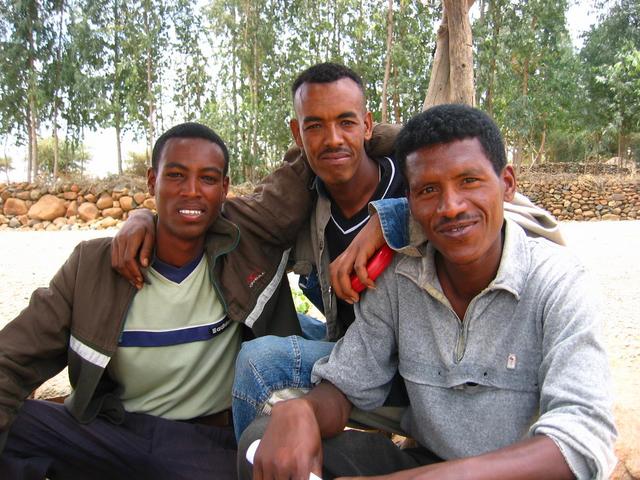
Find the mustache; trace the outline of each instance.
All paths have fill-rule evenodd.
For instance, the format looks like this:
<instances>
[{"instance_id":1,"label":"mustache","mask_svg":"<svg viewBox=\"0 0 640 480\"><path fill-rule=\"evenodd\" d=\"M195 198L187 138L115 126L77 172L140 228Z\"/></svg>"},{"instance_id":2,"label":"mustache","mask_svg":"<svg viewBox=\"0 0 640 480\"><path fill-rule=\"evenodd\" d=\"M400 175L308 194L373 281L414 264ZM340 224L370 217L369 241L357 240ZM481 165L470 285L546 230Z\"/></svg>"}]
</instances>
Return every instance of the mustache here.
<instances>
[{"instance_id":1,"label":"mustache","mask_svg":"<svg viewBox=\"0 0 640 480\"><path fill-rule=\"evenodd\" d=\"M324 149L321 153L321 155L329 154L342 153L347 154L351 154L351 152L349 148L343 147L333 148L329 147Z\"/></svg>"},{"instance_id":2,"label":"mustache","mask_svg":"<svg viewBox=\"0 0 640 480\"><path fill-rule=\"evenodd\" d=\"M471 221L475 221L478 217L467 213L461 213L453 217L442 217L436 225L437 230L438 229L454 224L458 223Z\"/></svg>"}]
</instances>

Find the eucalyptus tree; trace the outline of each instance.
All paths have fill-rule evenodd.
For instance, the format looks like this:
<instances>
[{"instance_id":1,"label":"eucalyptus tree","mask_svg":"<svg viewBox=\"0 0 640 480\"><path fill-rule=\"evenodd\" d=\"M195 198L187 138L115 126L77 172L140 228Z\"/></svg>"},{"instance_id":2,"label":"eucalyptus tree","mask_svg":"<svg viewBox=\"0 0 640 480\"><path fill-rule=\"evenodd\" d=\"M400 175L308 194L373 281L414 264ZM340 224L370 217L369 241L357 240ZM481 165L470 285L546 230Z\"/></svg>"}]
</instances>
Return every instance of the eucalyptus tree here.
<instances>
[{"instance_id":1,"label":"eucalyptus tree","mask_svg":"<svg viewBox=\"0 0 640 480\"><path fill-rule=\"evenodd\" d=\"M172 85L172 99L177 111L177 116L183 121L196 119L202 116L208 92L208 86L211 81L207 68L208 59L203 48L207 47L208 39L204 32L204 20L201 10L194 0L177 0L169 12L173 31L171 43L173 75L173 81L168 82Z\"/></svg>"},{"instance_id":2,"label":"eucalyptus tree","mask_svg":"<svg viewBox=\"0 0 640 480\"><path fill-rule=\"evenodd\" d=\"M622 156L626 150L624 146L628 132L623 131L629 123L621 121L624 115L618 108L621 92L616 86L621 87L624 82L618 75L628 69L624 66L626 54L632 54L633 50L640 50L640 3L636 0L617 0L613 2L605 2L599 20L584 36L584 45L579 55L584 65L583 80L586 86L589 106L584 115L584 128L593 132L593 136L597 139L598 154ZM632 102L625 106L632 108L637 105L640 92L636 92L634 98L625 100ZM617 63L621 67L614 68Z\"/></svg>"},{"instance_id":3,"label":"eucalyptus tree","mask_svg":"<svg viewBox=\"0 0 640 480\"><path fill-rule=\"evenodd\" d=\"M489 0L483 4L484 9L477 24L476 46L478 53L476 61L478 76L478 98L481 106L492 113L500 125L513 152L515 166L519 168L527 156L534 163L544 157L550 132L555 136L557 129L561 129L572 119L580 94L576 60L566 26L567 1L548 2L544 0L531 0L527 2L508 2L501 0Z\"/></svg>"},{"instance_id":4,"label":"eucalyptus tree","mask_svg":"<svg viewBox=\"0 0 640 480\"><path fill-rule=\"evenodd\" d=\"M51 31L45 27L48 18L56 7L49 1L26 0L19 2L8 0L1 0L0 5L1 32L0 48L0 114L3 131L15 133L18 144L27 141L28 147L28 179L32 180L38 172L37 141L39 122L39 113L45 98L43 90L43 68L51 57L50 53L52 45Z\"/></svg>"}]
</instances>

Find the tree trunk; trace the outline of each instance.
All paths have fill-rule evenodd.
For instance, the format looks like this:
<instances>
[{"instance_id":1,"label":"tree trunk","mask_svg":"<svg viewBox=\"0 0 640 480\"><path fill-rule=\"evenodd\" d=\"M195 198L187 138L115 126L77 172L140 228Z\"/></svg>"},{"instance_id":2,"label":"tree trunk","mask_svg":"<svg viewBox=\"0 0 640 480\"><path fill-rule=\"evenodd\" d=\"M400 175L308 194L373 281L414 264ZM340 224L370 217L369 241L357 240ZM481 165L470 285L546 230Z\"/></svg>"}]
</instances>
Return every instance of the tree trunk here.
<instances>
[{"instance_id":1,"label":"tree trunk","mask_svg":"<svg viewBox=\"0 0 640 480\"><path fill-rule=\"evenodd\" d=\"M546 134L546 122L543 126L542 137L539 149L538 150L537 154L533 160L532 161L530 167L529 165L529 170L531 170L535 164L539 161L541 162L545 152Z\"/></svg>"},{"instance_id":2,"label":"tree trunk","mask_svg":"<svg viewBox=\"0 0 640 480\"><path fill-rule=\"evenodd\" d=\"M486 99L485 105L487 113L492 116L493 114L493 101L494 89L497 66L498 44L499 36L501 28L502 16L502 12L498 10L501 8L496 0L490 0L488 8L489 9L488 13L493 20L493 29L491 43L492 54L490 63Z\"/></svg>"},{"instance_id":3,"label":"tree trunk","mask_svg":"<svg viewBox=\"0 0 640 480\"><path fill-rule=\"evenodd\" d=\"M29 81L28 86L28 103L27 111L29 147L28 180L30 183L37 176L38 168L37 136L36 95L36 80L35 57L35 48L32 16L31 15L27 33L29 46L28 65L27 64Z\"/></svg>"},{"instance_id":4,"label":"tree trunk","mask_svg":"<svg viewBox=\"0 0 640 480\"><path fill-rule=\"evenodd\" d=\"M116 140L117 161L118 165L118 171L121 176L122 173L122 156L121 133L121 128L119 120L115 122Z\"/></svg>"},{"instance_id":5,"label":"tree trunk","mask_svg":"<svg viewBox=\"0 0 640 480\"><path fill-rule=\"evenodd\" d=\"M399 90L398 79L398 72L397 65L393 65L394 92L392 96L394 112L394 120L396 124L402 124L402 116L401 111Z\"/></svg>"},{"instance_id":6,"label":"tree trunk","mask_svg":"<svg viewBox=\"0 0 640 480\"><path fill-rule=\"evenodd\" d=\"M53 177L54 183L57 179L58 175L59 157L58 118L60 103L59 95L61 71L62 29L63 31L64 10L64 1L60 1L58 38L56 54L56 81L54 89L53 129L54 148L53 171Z\"/></svg>"},{"instance_id":7,"label":"tree trunk","mask_svg":"<svg viewBox=\"0 0 640 480\"><path fill-rule=\"evenodd\" d=\"M150 161L153 144L155 136L156 110L155 101L155 96L153 91L154 85L154 64L152 56L152 47L151 42L147 41L146 56L146 76L147 98L148 103L147 108L147 161ZM144 6L144 23L147 35L150 34L151 27L149 17L150 8L147 2Z\"/></svg>"},{"instance_id":8,"label":"tree trunk","mask_svg":"<svg viewBox=\"0 0 640 480\"><path fill-rule=\"evenodd\" d=\"M121 85L120 70L120 46L119 37L122 26L120 22L121 18L119 6L119 0L115 0L113 4L114 27L114 37L113 50L114 58L113 62L114 70L114 83L111 101L114 127L116 131L117 151L117 162L118 174L122 174L123 170L122 165L121 136L122 106L120 100Z\"/></svg>"},{"instance_id":9,"label":"tree trunk","mask_svg":"<svg viewBox=\"0 0 640 480\"><path fill-rule=\"evenodd\" d=\"M381 119L382 123L388 123L388 118L387 110L388 102L388 88L390 77L392 59L393 37L393 0L388 0L387 23L386 55L386 57L382 93L382 104Z\"/></svg>"},{"instance_id":10,"label":"tree trunk","mask_svg":"<svg viewBox=\"0 0 640 480\"><path fill-rule=\"evenodd\" d=\"M462 103L475 106L475 93L473 77L473 63L472 36L468 13L469 9L473 4L475 0L443 0L443 18L437 34L436 52L430 78L428 90L423 106L424 110L432 106L445 103Z\"/></svg>"},{"instance_id":11,"label":"tree trunk","mask_svg":"<svg viewBox=\"0 0 640 480\"><path fill-rule=\"evenodd\" d=\"M29 100L29 128L30 150L30 162L29 181L33 181L38 174L38 162L37 139L37 129L36 106L35 93L30 91Z\"/></svg>"}]
</instances>

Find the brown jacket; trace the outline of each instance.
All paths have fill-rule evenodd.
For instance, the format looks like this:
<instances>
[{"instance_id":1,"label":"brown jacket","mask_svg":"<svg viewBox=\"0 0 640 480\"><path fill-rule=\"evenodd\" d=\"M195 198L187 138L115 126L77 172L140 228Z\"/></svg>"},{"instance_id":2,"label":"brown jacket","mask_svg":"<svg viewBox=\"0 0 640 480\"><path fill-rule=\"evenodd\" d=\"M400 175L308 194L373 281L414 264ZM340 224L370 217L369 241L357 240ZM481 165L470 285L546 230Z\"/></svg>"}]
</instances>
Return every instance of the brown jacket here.
<instances>
[{"instance_id":1,"label":"brown jacket","mask_svg":"<svg viewBox=\"0 0 640 480\"><path fill-rule=\"evenodd\" d=\"M40 288L33 293L28 307L0 332L0 451L5 442L9 427L27 395L35 388L68 365L70 381L73 391L64 404L78 421L87 423L101 413L117 423L123 419L123 410L119 397L119 387L105 373L106 366L115 352L128 308L136 290L112 269L110 263L110 238L81 242L53 278L48 288ZM205 248L209 263L211 281L218 292L230 319L250 326L254 335L274 334L279 335L299 334L300 330L287 282L280 282L284 275L290 249L304 220L309 216L315 194L309 189L312 173L296 148L287 153L285 164L268 177L247 197L230 198L224 205L223 214L214 224L208 233Z\"/></svg>"}]
</instances>

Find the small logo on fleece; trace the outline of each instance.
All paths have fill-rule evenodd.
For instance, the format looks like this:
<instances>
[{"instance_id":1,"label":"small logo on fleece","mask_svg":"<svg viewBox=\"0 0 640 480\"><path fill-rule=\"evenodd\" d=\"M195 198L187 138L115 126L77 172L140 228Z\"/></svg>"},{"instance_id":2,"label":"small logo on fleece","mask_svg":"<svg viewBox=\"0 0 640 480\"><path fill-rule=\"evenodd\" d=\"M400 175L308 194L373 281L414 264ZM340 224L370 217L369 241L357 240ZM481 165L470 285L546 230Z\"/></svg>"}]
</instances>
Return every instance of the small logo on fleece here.
<instances>
[{"instance_id":1,"label":"small logo on fleece","mask_svg":"<svg viewBox=\"0 0 640 480\"><path fill-rule=\"evenodd\" d=\"M249 288L253 288L253 287L258 280L264 276L265 272L261 272L257 271L256 272L252 272L247 278L247 284Z\"/></svg>"}]
</instances>

